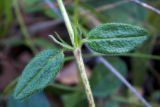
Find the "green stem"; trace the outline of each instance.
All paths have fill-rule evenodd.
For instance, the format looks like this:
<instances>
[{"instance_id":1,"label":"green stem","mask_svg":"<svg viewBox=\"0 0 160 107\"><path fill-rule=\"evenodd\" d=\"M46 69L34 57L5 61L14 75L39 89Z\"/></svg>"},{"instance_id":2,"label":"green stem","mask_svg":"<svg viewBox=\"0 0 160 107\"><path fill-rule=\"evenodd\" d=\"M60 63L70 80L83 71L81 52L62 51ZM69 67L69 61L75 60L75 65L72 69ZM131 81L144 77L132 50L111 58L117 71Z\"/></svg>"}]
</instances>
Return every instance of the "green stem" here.
<instances>
[{"instance_id":1,"label":"green stem","mask_svg":"<svg viewBox=\"0 0 160 107\"><path fill-rule=\"evenodd\" d=\"M36 50L31 41L33 41L29 38L29 34L25 25L24 21L22 17L18 3L18 0L13 0L13 5L15 10L16 18L17 16L17 21L18 21L22 32L26 43L31 49L35 54L36 52Z\"/></svg>"},{"instance_id":2,"label":"green stem","mask_svg":"<svg viewBox=\"0 0 160 107\"><path fill-rule=\"evenodd\" d=\"M79 68L81 79L82 77L82 82L84 86L87 97L89 103L89 107L95 107L94 99L92 93L89 83L86 72L84 64L82 57L81 50L82 49L79 48L75 49L74 54L74 55L76 59L77 64Z\"/></svg>"},{"instance_id":3,"label":"green stem","mask_svg":"<svg viewBox=\"0 0 160 107\"><path fill-rule=\"evenodd\" d=\"M69 17L67 13L63 3L62 0L57 0L59 6L65 22L65 26L66 25L70 38L73 45L74 46L75 46L74 39L74 31L72 27L72 25L70 21Z\"/></svg>"},{"instance_id":4,"label":"green stem","mask_svg":"<svg viewBox=\"0 0 160 107\"><path fill-rule=\"evenodd\" d=\"M85 69L84 63L82 58L81 49L77 47L81 47L79 46L78 46L74 43L76 43L75 38L75 36L78 36L73 34L75 34L73 29L72 26L71 22L70 21L67 13L63 3L62 0L57 0L59 6L63 16L67 29L69 33L70 38L73 46L74 46L74 55L77 62L77 64L79 68L80 74L82 81L82 82L84 86L87 97L89 103L89 107L95 107L94 99L92 93L89 83Z\"/></svg>"},{"instance_id":5,"label":"green stem","mask_svg":"<svg viewBox=\"0 0 160 107\"><path fill-rule=\"evenodd\" d=\"M2 94L3 96L7 96L7 95L11 94L11 93L13 90L19 78L15 78L17 79L12 80L12 82L8 85L7 86L4 90Z\"/></svg>"},{"instance_id":6,"label":"green stem","mask_svg":"<svg viewBox=\"0 0 160 107\"><path fill-rule=\"evenodd\" d=\"M92 54L83 54L83 57L88 58L97 57L101 56L112 57L117 57L115 56L119 57L118 56L128 57L137 58L141 58L153 60L160 60L160 56L156 55L152 55L140 53L129 53L123 54L117 55L119 54L115 55L107 54L102 54L94 53ZM65 61L69 61L74 59L74 57L73 56L69 56L65 58Z\"/></svg>"}]
</instances>

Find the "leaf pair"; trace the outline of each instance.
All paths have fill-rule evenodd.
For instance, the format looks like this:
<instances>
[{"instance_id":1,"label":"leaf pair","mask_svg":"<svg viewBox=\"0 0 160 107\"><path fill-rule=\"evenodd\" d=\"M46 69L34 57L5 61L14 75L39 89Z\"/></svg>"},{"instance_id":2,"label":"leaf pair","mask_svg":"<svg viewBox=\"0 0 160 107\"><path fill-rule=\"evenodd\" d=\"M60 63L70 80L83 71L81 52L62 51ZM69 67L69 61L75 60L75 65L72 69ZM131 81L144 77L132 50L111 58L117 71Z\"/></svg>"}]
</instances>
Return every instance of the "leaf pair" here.
<instances>
[{"instance_id":1,"label":"leaf pair","mask_svg":"<svg viewBox=\"0 0 160 107\"><path fill-rule=\"evenodd\" d=\"M106 54L108 53L117 54L127 52L134 49L135 48L140 45L147 39L148 33L143 29L139 27L126 24L114 23L110 23L108 24L103 24L97 27L90 31L88 35L87 42L90 48L97 52ZM22 99L27 97L38 91L39 91L45 88L56 76L63 64L64 60L64 56L62 51L58 49L50 49L42 52L37 55L25 68L21 76L14 92L14 97L17 99Z\"/></svg>"}]
</instances>

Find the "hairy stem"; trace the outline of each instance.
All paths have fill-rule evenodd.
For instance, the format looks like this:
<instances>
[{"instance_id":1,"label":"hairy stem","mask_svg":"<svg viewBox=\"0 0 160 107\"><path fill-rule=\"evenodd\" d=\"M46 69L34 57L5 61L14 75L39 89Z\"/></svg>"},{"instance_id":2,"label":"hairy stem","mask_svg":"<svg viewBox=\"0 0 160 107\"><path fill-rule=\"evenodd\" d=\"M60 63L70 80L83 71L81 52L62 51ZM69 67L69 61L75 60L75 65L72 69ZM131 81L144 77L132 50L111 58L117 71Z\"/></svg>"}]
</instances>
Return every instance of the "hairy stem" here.
<instances>
[{"instance_id":1,"label":"hairy stem","mask_svg":"<svg viewBox=\"0 0 160 107\"><path fill-rule=\"evenodd\" d=\"M94 99L92 93L89 83L85 69L84 64L82 57L81 50L81 49L77 47L80 47L75 45L74 37L75 39L74 31L72 27L72 25L69 19L69 17L67 13L64 5L62 1L63 0L57 0L59 6L62 13L62 15L64 19L69 35L73 46L74 46L74 55L78 66L80 71L80 75L82 80L82 84L83 82L84 87L87 97L89 103L89 107L95 107Z\"/></svg>"},{"instance_id":2,"label":"hairy stem","mask_svg":"<svg viewBox=\"0 0 160 107\"><path fill-rule=\"evenodd\" d=\"M92 93L89 83L86 72L84 64L82 57L81 50L82 49L79 48L75 49L74 54L74 55L76 59L77 64L79 68L81 79L82 77L82 82L84 86L87 97L89 103L89 107L95 107L94 99Z\"/></svg>"},{"instance_id":3,"label":"hairy stem","mask_svg":"<svg viewBox=\"0 0 160 107\"><path fill-rule=\"evenodd\" d=\"M75 42L74 44L74 31L71 24L70 20L65 8L64 4L63 4L62 0L57 0L59 6L63 17L68 31L71 41L74 47Z\"/></svg>"}]
</instances>

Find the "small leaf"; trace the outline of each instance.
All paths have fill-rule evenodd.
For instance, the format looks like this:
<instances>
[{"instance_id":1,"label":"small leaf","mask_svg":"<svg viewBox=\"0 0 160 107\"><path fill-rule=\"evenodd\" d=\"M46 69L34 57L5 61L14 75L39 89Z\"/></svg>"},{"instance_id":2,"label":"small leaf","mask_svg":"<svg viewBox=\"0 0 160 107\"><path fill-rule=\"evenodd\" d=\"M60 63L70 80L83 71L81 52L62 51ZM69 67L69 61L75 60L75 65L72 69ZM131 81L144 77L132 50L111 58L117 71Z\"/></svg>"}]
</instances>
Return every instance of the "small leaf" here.
<instances>
[{"instance_id":1,"label":"small leaf","mask_svg":"<svg viewBox=\"0 0 160 107\"><path fill-rule=\"evenodd\" d=\"M48 49L50 50L46 50L40 53L34 58L33 59L25 68L23 72L15 89L14 93L14 97L17 99L22 99L28 97L34 93L41 90L47 86L56 76L62 66L64 61L64 57L63 52L57 49Z\"/></svg>"},{"instance_id":2,"label":"small leaf","mask_svg":"<svg viewBox=\"0 0 160 107\"><path fill-rule=\"evenodd\" d=\"M113 23L109 23L107 24L103 24L98 26L89 32L88 37L88 41L87 41L90 48L97 52L106 54L109 53L117 54L127 52L132 50L143 43L147 38L148 34L145 30L139 27L130 25L129 24Z\"/></svg>"}]
</instances>

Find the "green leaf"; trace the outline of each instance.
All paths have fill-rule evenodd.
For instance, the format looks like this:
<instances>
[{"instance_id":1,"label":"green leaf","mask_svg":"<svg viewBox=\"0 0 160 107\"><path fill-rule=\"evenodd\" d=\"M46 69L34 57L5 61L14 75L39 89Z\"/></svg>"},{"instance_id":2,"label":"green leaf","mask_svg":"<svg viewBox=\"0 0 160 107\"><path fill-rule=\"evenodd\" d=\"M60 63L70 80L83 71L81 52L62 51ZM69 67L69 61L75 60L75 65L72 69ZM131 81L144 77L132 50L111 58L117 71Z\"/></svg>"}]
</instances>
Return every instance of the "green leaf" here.
<instances>
[{"instance_id":1,"label":"green leaf","mask_svg":"<svg viewBox=\"0 0 160 107\"><path fill-rule=\"evenodd\" d=\"M54 83L55 84L48 85L45 89L45 91L51 93L55 95L60 95L71 94L71 93L80 91L79 88L80 87L75 87L67 86L62 84L58 84Z\"/></svg>"},{"instance_id":2,"label":"green leaf","mask_svg":"<svg viewBox=\"0 0 160 107\"><path fill-rule=\"evenodd\" d=\"M7 104L8 106L6 107L51 107L51 106L47 98L44 93L40 92L42 93L37 93L33 95L33 96L29 98L24 101L21 101L13 99L13 97L9 97Z\"/></svg>"},{"instance_id":3,"label":"green leaf","mask_svg":"<svg viewBox=\"0 0 160 107\"><path fill-rule=\"evenodd\" d=\"M57 74L60 70L63 64L64 60L64 56L62 51L57 49L49 49L40 53L34 58L33 59L25 68L23 72L15 89L14 93L14 97L17 99L23 99L27 97L28 97L34 93L43 89L55 78Z\"/></svg>"},{"instance_id":4,"label":"green leaf","mask_svg":"<svg viewBox=\"0 0 160 107\"><path fill-rule=\"evenodd\" d=\"M97 64L90 79L90 84L92 88L93 94L96 97L107 97L112 95L119 89L122 84L122 82L114 75L102 64ZM117 57L110 57L112 58L107 58L107 59L120 73L124 76L126 75L127 71L126 65L125 64L122 60Z\"/></svg>"},{"instance_id":5,"label":"green leaf","mask_svg":"<svg viewBox=\"0 0 160 107\"><path fill-rule=\"evenodd\" d=\"M101 22L115 22L126 23L142 25L143 22L144 24L145 19L147 16L147 9L143 8L143 7L136 4L137 3L132 3L127 1L119 0L102 0L97 3L96 0L86 0L88 1L84 1L85 5L87 5L88 6L84 6L87 7L85 8L89 10L101 20ZM117 5L112 7L114 8L111 8L107 6L105 8L104 4L107 5L115 5L115 4ZM104 8L101 8L97 13L97 15L95 11L97 9L95 8L103 7L104 5ZM83 5L82 6L84 7Z\"/></svg>"},{"instance_id":6,"label":"green leaf","mask_svg":"<svg viewBox=\"0 0 160 107\"><path fill-rule=\"evenodd\" d=\"M106 23L108 24L103 24L96 27L90 31L88 35L88 39L87 41L90 48L97 52L106 54L110 53L117 54L127 52L132 50L143 43L147 38L148 34L145 30L137 26L133 26L128 24L116 23Z\"/></svg>"},{"instance_id":7,"label":"green leaf","mask_svg":"<svg viewBox=\"0 0 160 107\"><path fill-rule=\"evenodd\" d=\"M105 107L120 107L120 106L119 102L111 100L111 101L106 102Z\"/></svg>"},{"instance_id":8,"label":"green leaf","mask_svg":"<svg viewBox=\"0 0 160 107\"><path fill-rule=\"evenodd\" d=\"M82 91L78 91L70 94L65 95L62 97L63 101L64 107L88 107L87 104L88 106L87 102L86 95L85 97L84 91L80 90ZM80 86L79 88L81 89Z\"/></svg>"}]
</instances>

